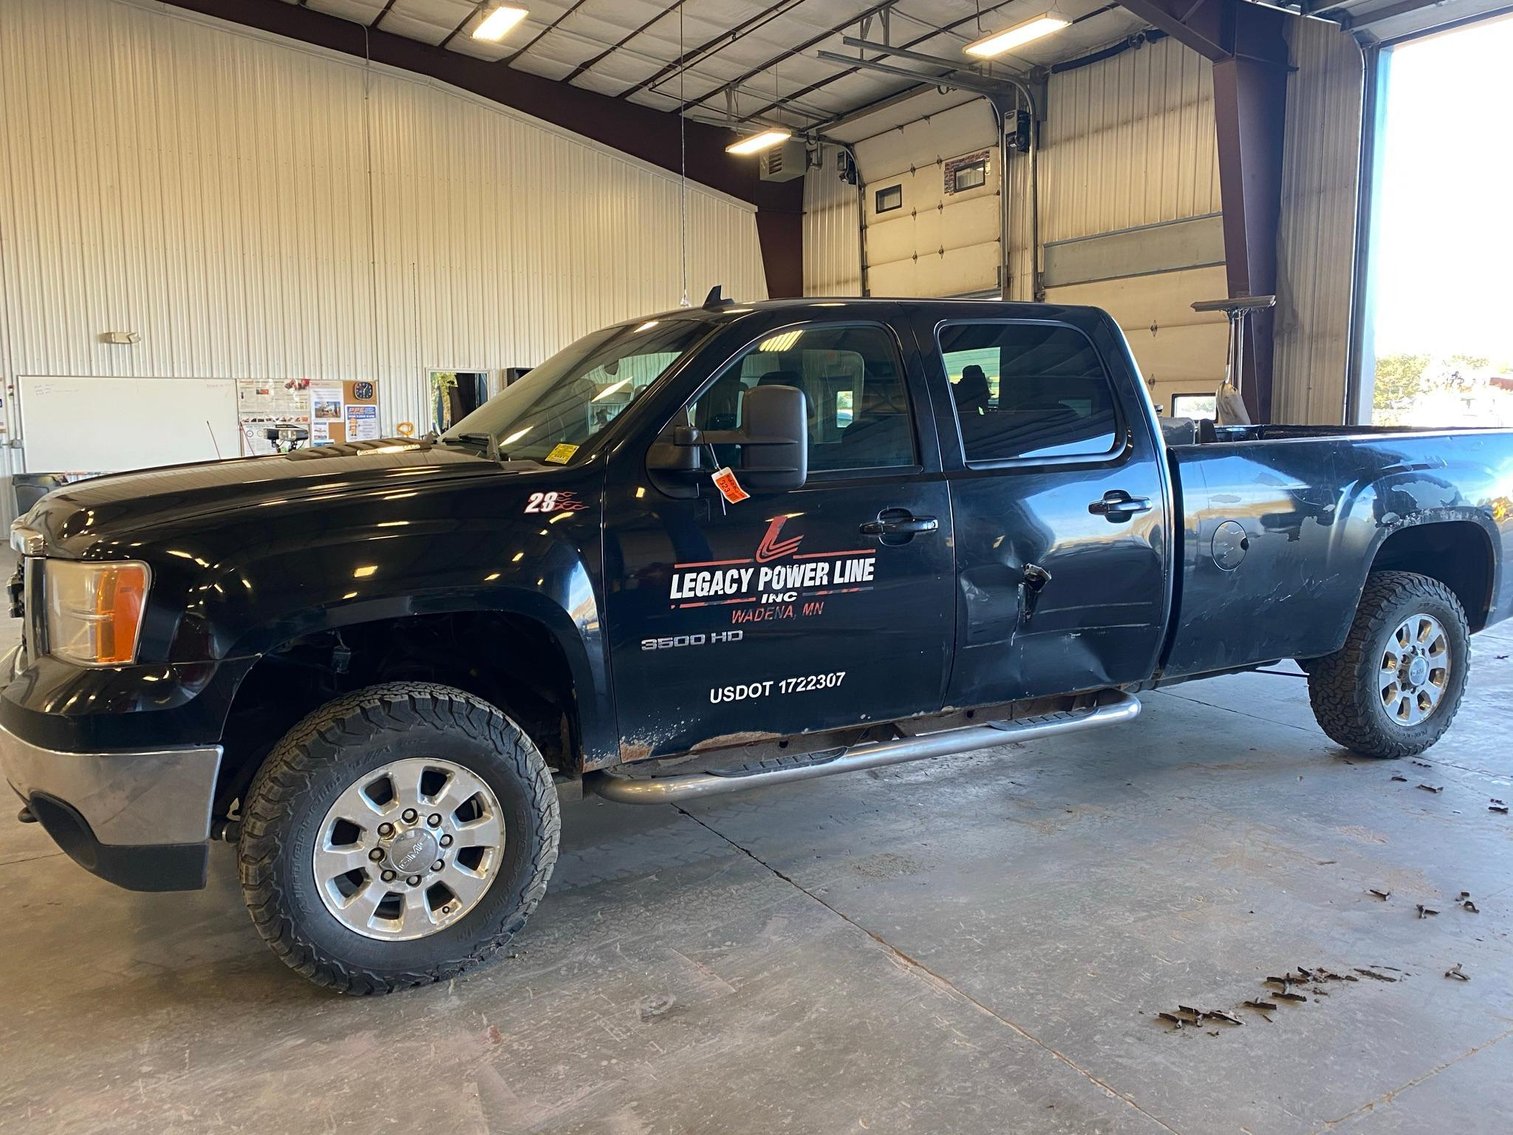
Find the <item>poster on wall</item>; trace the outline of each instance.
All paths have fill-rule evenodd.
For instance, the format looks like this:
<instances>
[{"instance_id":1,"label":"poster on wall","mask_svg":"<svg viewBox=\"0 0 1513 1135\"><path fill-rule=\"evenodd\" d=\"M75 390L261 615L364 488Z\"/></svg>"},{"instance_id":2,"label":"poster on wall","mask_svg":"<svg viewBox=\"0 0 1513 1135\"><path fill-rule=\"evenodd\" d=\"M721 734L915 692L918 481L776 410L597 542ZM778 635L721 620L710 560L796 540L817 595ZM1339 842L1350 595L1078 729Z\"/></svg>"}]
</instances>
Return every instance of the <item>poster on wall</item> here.
<instances>
[{"instance_id":1,"label":"poster on wall","mask_svg":"<svg viewBox=\"0 0 1513 1135\"><path fill-rule=\"evenodd\" d=\"M348 404L345 408L345 436L347 441L377 440L380 436L376 405Z\"/></svg>"},{"instance_id":2,"label":"poster on wall","mask_svg":"<svg viewBox=\"0 0 1513 1135\"><path fill-rule=\"evenodd\" d=\"M301 430L308 434L310 422L309 380L244 379L237 379L237 411L242 455L247 456L266 455L277 451L276 443L267 437L269 429L279 430L285 438L292 440Z\"/></svg>"},{"instance_id":3,"label":"poster on wall","mask_svg":"<svg viewBox=\"0 0 1513 1135\"><path fill-rule=\"evenodd\" d=\"M324 445L380 439L381 435L379 424L376 385L373 380L345 380L338 384L333 382L310 386L308 393L311 428L310 445Z\"/></svg>"}]
</instances>

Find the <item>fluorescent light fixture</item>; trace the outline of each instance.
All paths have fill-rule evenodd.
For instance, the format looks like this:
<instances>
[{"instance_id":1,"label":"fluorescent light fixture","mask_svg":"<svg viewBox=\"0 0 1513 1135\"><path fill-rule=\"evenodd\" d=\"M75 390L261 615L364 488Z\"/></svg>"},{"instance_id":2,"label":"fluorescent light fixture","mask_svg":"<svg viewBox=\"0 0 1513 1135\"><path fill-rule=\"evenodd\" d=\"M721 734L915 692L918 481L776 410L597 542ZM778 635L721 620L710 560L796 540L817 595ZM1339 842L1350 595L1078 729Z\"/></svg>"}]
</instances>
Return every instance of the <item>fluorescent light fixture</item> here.
<instances>
[{"instance_id":1,"label":"fluorescent light fixture","mask_svg":"<svg viewBox=\"0 0 1513 1135\"><path fill-rule=\"evenodd\" d=\"M963 49L964 54L979 58L992 58L1069 26L1071 21L1058 15L1046 14L1031 19L999 32L992 34L967 45Z\"/></svg>"},{"instance_id":2,"label":"fluorescent light fixture","mask_svg":"<svg viewBox=\"0 0 1513 1135\"><path fill-rule=\"evenodd\" d=\"M501 5L489 12L473 31L472 38L483 41L496 42L503 40L508 33L528 15L527 9L510 5Z\"/></svg>"},{"instance_id":3,"label":"fluorescent light fixture","mask_svg":"<svg viewBox=\"0 0 1513 1135\"><path fill-rule=\"evenodd\" d=\"M793 135L789 129L771 129L744 138L726 147L726 153L743 156L759 153L774 147L788 140Z\"/></svg>"}]
</instances>

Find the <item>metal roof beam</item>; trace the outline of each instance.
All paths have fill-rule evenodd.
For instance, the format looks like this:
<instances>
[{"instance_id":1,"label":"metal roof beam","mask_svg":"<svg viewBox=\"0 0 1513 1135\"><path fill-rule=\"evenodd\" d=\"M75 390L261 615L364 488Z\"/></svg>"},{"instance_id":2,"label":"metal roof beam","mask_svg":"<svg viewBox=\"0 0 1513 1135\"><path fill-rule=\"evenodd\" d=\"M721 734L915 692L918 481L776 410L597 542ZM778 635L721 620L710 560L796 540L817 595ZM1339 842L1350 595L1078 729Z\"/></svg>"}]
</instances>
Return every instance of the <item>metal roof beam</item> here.
<instances>
[{"instance_id":1,"label":"metal roof beam","mask_svg":"<svg viewBox=\"0 0 1513 1135\"><path fill-rule=\"evenodd\" d=\"M713 55L725 47L734 43L743 35L753 31L801 4L805 0L780 0L734 27L686 52L651 75L621 93L616 97L627 98L644 89L653 87Z\"/></svg>"},{"instance_id":2,"label":"metal roof beam","mask_svg":"<svg viewBox=\"0 0 1513 1135\"><path fill-rule=\"evenodd\" d=\"M1009 93L1012 89L1007 84L999 86L981 78L965 78L950 72L934 75L890 65L876 60L856 59L826 51L819 51L818 57L829 62L840 63L893 76L908 78L923 84L949 87L985 95Z\"/></svg>"},{"instance_id":3,"label":"metal roof beam","mask_svg":"<svg viewBox=\"0 0 1513 1135\"><path fill-rule=\"evenodd\" d=\"M660 12L648 20L597 55L579 64L560 81L570 83L580 75L594 67L634 39L665 18L678 12L686 4L687 0L677 0L664 11Z\"/></svg>"},{"instance_id":4,"label":"metal roof beam","mask_svg":"<svg viewBox=\"0 0 1513 1135\"><path fill-rule=\"evenodd\" d=\"M749 121L780 107L787 102L797 100L857 71L856 61L845 57L839 57L847 62L847 69L810 84L787 96L781 97L750 114L742 117L742 121ZM952 32L959 27L972 22L1017 2L1017 0L1001 0L999 2L983 8L979 11L904 42L899 47L906 49L913 48L936 36ZM835 31L818 38L815 43L843 31L853 23L857 23L860 17L854 17ZM931 81L926 77L916 76L923 84ZM711 97L707 94L703 99L695 100L692 105ZM797 50L807 50L806 46Z\"/></svg>"}]
</instances>

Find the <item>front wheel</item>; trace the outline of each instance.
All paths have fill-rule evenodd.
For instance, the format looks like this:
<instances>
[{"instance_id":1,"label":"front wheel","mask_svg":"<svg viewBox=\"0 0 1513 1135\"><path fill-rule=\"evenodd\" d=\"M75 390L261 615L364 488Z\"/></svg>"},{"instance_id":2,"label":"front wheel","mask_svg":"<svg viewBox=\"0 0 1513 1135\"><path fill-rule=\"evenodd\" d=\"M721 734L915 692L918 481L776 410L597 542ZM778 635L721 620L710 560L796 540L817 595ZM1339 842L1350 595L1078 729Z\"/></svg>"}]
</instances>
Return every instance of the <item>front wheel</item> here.
<instances>
[{"instance_id":1,"label":"front wheel","mask_svg":"<svg viewBox=\"0 0 1513 1135\"><path fill-rule=\"evenodd\" d=\"M542 897L557 855L560 810L550 772L530 739L498 709L457 689L429 683L405 682L374 686L333 700L304 719L279 742L255 777L245 802L238 854L243 892L258 931L280 958L315 983L349 993L379 993L448 979L488 959L517 933Z\"/></svg>"},{"instance_id":2,"label":"front wheel","mask_svg":"<svg viewBox=\"0 0 1513 1135\"><path fill-rule=\"evenodd\" d=\"M1443 583L1422 575L1397 570L1370 573L1345 644L1338 652L1312 661L1308 669L1310 700L1317 722L1331 739L1358 754L1378 758L1397 758L1421 753L1435 743L1451 725L1462 699L1470 667L1468 619L1457 597Z\"/></svg>"}]
</instances>

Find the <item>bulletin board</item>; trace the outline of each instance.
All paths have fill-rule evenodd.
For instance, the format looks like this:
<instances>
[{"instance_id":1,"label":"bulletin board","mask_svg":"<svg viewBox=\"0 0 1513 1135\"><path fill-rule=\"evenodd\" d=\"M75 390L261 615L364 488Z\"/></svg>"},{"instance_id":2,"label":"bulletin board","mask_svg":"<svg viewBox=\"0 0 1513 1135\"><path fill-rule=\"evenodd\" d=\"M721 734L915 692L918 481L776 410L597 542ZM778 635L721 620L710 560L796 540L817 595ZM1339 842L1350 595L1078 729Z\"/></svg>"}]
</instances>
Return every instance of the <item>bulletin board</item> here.
<instances>
[{"instance_id":1,"label":"bulletin board","mask_svg":"<svg viewBox=\"0 0 1513 1135\"><path fill-rule=\"evenodd\" d=\"M232 379L19 376L18 381L20 429L27 470L34 472L92 471L111 472L240 456L241 452L236 382Z\"/></svg>"},{"instance_id":2,"label":"bulletin board","mask_svg":"<svg viewBox=\"0 0 1513 1135\"><path fill-rule=\"evenodd\" d=\"M322 381L313 380L307 392L310 410L310 445L323 445L362 441L377 440L382 436L379 425L376 381L367 380Z\"/></svg>"}]
</instances>

